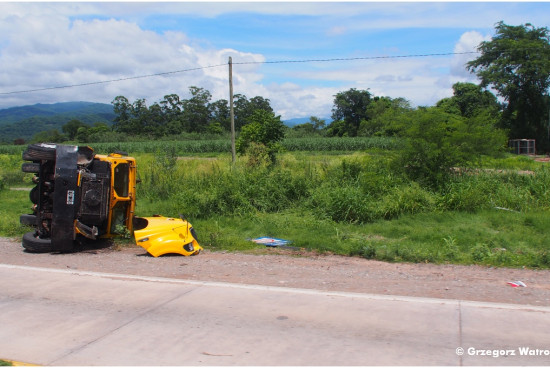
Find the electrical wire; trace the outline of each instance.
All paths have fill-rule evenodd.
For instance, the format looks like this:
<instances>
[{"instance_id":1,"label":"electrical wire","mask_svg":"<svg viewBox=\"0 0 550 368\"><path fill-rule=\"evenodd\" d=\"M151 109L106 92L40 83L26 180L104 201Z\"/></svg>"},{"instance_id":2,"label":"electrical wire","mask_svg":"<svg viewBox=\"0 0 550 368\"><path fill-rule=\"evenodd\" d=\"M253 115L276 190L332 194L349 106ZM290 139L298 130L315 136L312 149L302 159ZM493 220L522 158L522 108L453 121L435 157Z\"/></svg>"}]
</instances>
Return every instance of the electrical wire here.
<instances>
[{"instance_id":1,"label":"electrical wire","mask_svg":"<svg viewBox=\"0 0 550 368\"><path fill-rule=\"evenodd\" d=\"M471 51L469 52L461 52L443 53L421 54L405 55L383 56L364 57L342 58L315 59L296 60L292 60L268 61L246 62L234 62L233 64L241 65L246 64L269 64L292 63L324 62L341 61L370 60L381 59L406 58L422 57L439 56L445 56L456 55L469 54L480 53L477 51Z\"/></svg>"},{"instance_id":2,"label":"electrical wire","mask_svg":"<svg viewBox=\"0 0 550 368\"><path fill-rule=\"evenodd\" d=\"M153 77L166 75L186 72L199 70L218 67L227 65L225 64L215 65L209 66L192 68L174 71L157 73L153 74L143 75L130 77L126 77L117 79L102 81L91 82L69 85L39 88L35 89L17 91L7 92L0 92L0 95L4 95L44 91L48 90L69 88L85 86L103 84L137 79Z\"/></svg>"},{"instance_id":3,"label":"electrical wire","mask_svg":"<svg viewBox=\"0 0 550 368\"><path fill-rule=\"evenodd\" d=\"M440 53L406 55L384 56L363 57L341 58L314 59L292 60L264 61L236 62L232 62L233 65L266 64L300 63L319 62L350 61L403 58L429 57L434 56L445 56L469 54L480 53L477 51L471 51L469 52L462 52ZM166 72L165 72L129 77L120 78L116 79L67 85L48 87L16 91L4 92L0 92L0 95L6 95L26 93L69 88L70 88L111 83L130 80L154 77L187 72L220 67L227 65L228 64L223 64L213 65Z\"/></svg>"}]
</instances>

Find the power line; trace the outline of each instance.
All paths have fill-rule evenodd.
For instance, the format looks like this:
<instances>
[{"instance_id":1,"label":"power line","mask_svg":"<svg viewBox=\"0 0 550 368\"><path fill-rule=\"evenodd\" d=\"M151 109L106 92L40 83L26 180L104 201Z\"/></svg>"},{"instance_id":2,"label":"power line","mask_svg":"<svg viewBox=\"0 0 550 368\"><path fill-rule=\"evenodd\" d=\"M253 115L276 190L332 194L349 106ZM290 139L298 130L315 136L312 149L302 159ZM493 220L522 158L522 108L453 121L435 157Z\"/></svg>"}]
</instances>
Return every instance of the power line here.
<instances>
[{"instance_id":1,"label":"power line","mask_svg":"<svg viewBox=\"0 0 550 368\"><path fill-rule=\"evenodd\" d=\"M36 89L26 90L7 92L0 92L0 95L5 95L14 94L25 93L58 89L70 88L77 87L110 83L123 81L137 79L153 77L166 75L186 72L199 70L218 67L227 65L225 64L220 64L218 65L206 66L167 72L158 73L145 75L129 77L103 81L90 82L77 84L40 88Z\"/></svg>"},{"instance_id":2,"label":"power line","mask_svg":"<svg viewBox=\"0 0 550 368\"><path fill-rule=\"evenodd\" d=\"M461 52L443 53L421 54L405 55L383 56L362 57L344 58L313 59L295 60L266 61L248 62L235 62L232 64L242 64L240 65L249 64L269 64L292 63L324 62L341 61L368 60L384 59L403 58L428 57L431 56L446 56L467 54L471 54L480 53L477 51L471 51L469 52Z\"/></svg>"},{"instance_id":3,"label":"power line","mask_svg":"<svg viewBox=\"0 0 550 368\"><path fill-rule=\"evenodd\" d=\"M431 56L445 56L480 53L477 51L472 51L468 52L437 53L427 54L400 55L388 56L357 57L347 58L338 58L316 59L266 61L234 62L233 65L266 64L300 63L319 62L349 61L364 60L388 59L403 58L429 57ZM110 80L100 81L58 86L7 92L0 92L0 95L7 95L43 91L78 87L103 84L160 76L187 72L206 69L221 67L227 64L218 64L209 66L192 68L180 70L165 72L115 79Z\"/></svg>"}]
</instances>

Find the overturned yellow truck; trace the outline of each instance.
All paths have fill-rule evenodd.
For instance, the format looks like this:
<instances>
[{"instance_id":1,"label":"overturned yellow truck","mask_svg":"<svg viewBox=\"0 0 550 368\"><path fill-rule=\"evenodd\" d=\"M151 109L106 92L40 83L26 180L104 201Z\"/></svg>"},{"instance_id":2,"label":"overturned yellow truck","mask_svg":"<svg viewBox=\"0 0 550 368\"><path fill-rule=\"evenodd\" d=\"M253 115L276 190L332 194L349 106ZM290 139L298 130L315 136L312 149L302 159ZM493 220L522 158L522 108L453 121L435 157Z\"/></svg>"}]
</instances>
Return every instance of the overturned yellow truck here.
<instances>
[{"instance_id":1,"label":"overturned yellow truck","mask_svg":"<svg viewBox=\"0 0 550 368\"><path fill-rule=\"evenodd\" d=\"M38 253L53 252L71 252L84 239L94 240L114 237L128 232L133 233L137 244L156 257L170 253L181 254L186 256L198 254L202 249L198 242L195 230L183 217L177 219L160 216L146 217L134 217L136 201L136 160L124 152L115 152L108 155L96 154L93 149L87 146L74 146L42 143L29 145L23 154L22 172L34 173L33 180L34 186L30 192L30 199L32 203L32 213L20 215L20 222L35 229L23 235L22 247L28 252Z\"/></svg>"}]
</instances>

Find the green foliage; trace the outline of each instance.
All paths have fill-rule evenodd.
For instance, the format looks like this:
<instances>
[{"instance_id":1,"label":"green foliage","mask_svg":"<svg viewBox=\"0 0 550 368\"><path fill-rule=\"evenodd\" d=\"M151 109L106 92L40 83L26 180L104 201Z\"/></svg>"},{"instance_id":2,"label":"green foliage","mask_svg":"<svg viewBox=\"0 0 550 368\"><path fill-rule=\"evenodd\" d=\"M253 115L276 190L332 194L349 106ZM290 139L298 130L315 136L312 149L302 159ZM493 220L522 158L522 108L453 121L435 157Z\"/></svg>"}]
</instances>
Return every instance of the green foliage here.
<instances>
[{"instance_id":1,"label":"green foliage","mask_svg":"<svg viewBox=\"0 0 550 368\"><path fill-rule=\"evenodd\" d=\"M480 114L490 114L493 118L497 117L500 107L495 96L490 91L484 90L479 86L472 83L464 83L458 82L453 85L453 97L440 100L435 106L442 108L446 112L463 116L464 117L470 118Z\"/></svg>"},{"instance_id":2,"label":"green foliage","mask_svg":"<svg viewBox=\"0 0 550 368\"><path fill-rule=\"evenodd\" d=\"M493 128L493 122L486 115L477 115L468 119L458 115L445 112L439 108L426 108L412 111L402 116L401 124L403 128L400 134L407 138L407 142L394 164L397 170L403 170L408 177L432 188L439 187L445 184L456 167L468 167L483 154L493 154L501 151L506 141L505 132Z\"/></svg>"},{"instance_id":3,"label":"green foliage","mask_svg":"<svg viewBox=\"0 0 550 368\"><path fill-rule=\"evenodd\" d=\"M211 98L210 92L202 88L192 86L189 88L192 98L182 101L182 112L181 119L184 130L190 132L197 132L201 133L206 131L211 119L209 106Z\"/></svg>"},{"instance_id":4,"label":"green foliage","mask_svg":"<svg viewBox=\"0 0 550 368\"><path fill-rule=\"evenodd\" d=\"M496 90L500 96L506 100L506 105L503 116L502 126L510 130L510 138L535 138L537 142L537 149L545 153L550 147L547 134L548 111L550 79L550 35L547 27L537 28L528 23L520 26L508 26L501 21L495 27L496 33L491 40L482 42L477 49L482 53L478 58L468 63L467 68L481 79L482 87L490 86Z\"/></svg>"},{"instance_id":5,"label":"green foliage","mask_svg":"<svg viewBox=\"0 0 550 368\"><path fill-rule=\"evenodd\" d=\"M53 129L55 130L42 131L34 135L32 139L31 140L32 143L61 143L66 141L67 137L59 132L60 131Z\"/></svg>"},{"instance_id":6,"label":"green foliage","mask_svg":"<svg viewBox=\"0 0 550 368\"><path fill-rule=\"evenodd\" d=\"M296 138L311 137L318 136L322 135L322 132L326 125L325 120L311 115L309 122L302 124L296 125L289 130L291 136ZM286 135L289 136L289 134Z\"/></svg>"},{"instance_id":7,"label":"green foliage","mask_svg":"<svg viewBox=\"0 0 550 368\"><path fill-rule=\"evenodd\" d=\"M281 146L279 142L284 138L285 129L284 125L280 119L280 116L276 116L271 112L263 110L256 110L251 116L251 122L243 127L236 143L236 151L241 154L246 154L251 147L256 152L250 152L248 156L260 153L258 149L262 149L268 156L271 162L275 163L275 154L281 150ZM262 148L258 145L264 146Z\"/></svg>"},{"instance_id":8,"label":"green foliage","mask_svg":"<svg viewBox=\"0 0 550 368\"><path fill-rule=\"evenodd\" d=\"M394 171L390 165L396 152L375 149L365 153L326 153L288 152L279 155L277 165L248 167L246 159L241 157L232 166L229 153L217 156L201 154L194 157L181 157L176 147L165 143L153 154L131 154L137 158L140 182L138 186L136 214L140 216L162 215L177 216L181 213L190 219L199 234L201 244L210 249L250 249L257 247L245 239L266 235L293 240L293 246L386 261L471 263L500 266L550 268L547 224L550 219L550 170L546 163L532 161L529 165L515 157L483 159L485 169L460 170L452 173L443 187L430 189L408 179L403 173ZM19 224L19 214L29 213L30 202L28 192L3 189L0 193L0 235L5 236L19 236L28 230ZM20 173L21 151L8 155L0 155L2 174L13 178ZM516 169L529 167L533 173L523 174ZM98 153L108 153L94 146Z\"/></svg>"},{"instance_id":9,"label":"green foliage","mask_svg":"<svg viewBox=\"0 0 550 368\"><path fill-rule=\"evenodd\" d=\"M410 102L402 98L392 99L388 97L374 97L374 98L367 108L367 115L368 119L361 120L358 133L358 136L393 136L400 132L402 128L396 125L396 121L399 121L401 116L413 110L410 105Z\"/></svg>"},{"instance_id":10,"label":"green foliage","mask_svg":"<svg viewBox=\"0 0 550 368\"><path fill-rule=\"evenodd\" d=\"M20 215L31 213L30 208L32 204L29 200L29 192L21 190L11 190L6 188L6 189L0 191L0 220L0 235L6 237L12 237L21 235L30 230L27 227L20 224Z\"/></svg>"},{"instance_id":11,"label":"green foliage","mask_svg":"<svg viewBox=\"0 0 550 368\"><path fill-rule=\"evenodd\" d=\"M0 154L0 187L15 186L19 187L24 186L30 184L30 179L32 176L32 174L27 174L22 172L21 169L22 164L21 153L13 155L14 154Z\"/></svg>"},{"instance_id":12,"label":"green foliage","mask_svg":"<svg viewBox=\"0 0 550 368\"><path fill-rule=\"evenodd\" d=\"M211 102L211 93L203 88L192 86L188 88L191 98L182 100L177 94L165 95L163 101L147 106L145 99L138 99L132 103L124 96L117 96L112 102L115 114L114 125L115 131L130 136L147 136L157 138L183 133L201 133L218 134L230 131L230 121L228 100L220 100ZM259 96L254 97L249 100L243 95L235 95L234 112L236 130L238 131L244 126L250 123L253 113L258 110L273 113L269 100Z\"/></svg>"},{"instance_id":13,"label":"green foliage","mask_svg":"<svg viewBox=\"0 0 550 368\"><path fill-rule=\"evenodd\" d=\"M76 137L79 130L89 128L89 126L81 122L80 120L76 119L72 119L64 125L62 126L62 130L67 136L69 140L74 140Z\"/></svg>"},{"instance_id":14,"label":"green foliage","mask_svg":"<svg viewBox=\"0 0 550 368\"><path fill-rule=\"evenodd\" d=\"M330 135L337 136L357 136L360 124L362 120L368 120L367 108L371 102L372 96L368 90L356 90L354 87L346 91L337 93L334 99L334 106L332 110L332 118L334 122L330 124Z\"/></svg>"}]
</instances>

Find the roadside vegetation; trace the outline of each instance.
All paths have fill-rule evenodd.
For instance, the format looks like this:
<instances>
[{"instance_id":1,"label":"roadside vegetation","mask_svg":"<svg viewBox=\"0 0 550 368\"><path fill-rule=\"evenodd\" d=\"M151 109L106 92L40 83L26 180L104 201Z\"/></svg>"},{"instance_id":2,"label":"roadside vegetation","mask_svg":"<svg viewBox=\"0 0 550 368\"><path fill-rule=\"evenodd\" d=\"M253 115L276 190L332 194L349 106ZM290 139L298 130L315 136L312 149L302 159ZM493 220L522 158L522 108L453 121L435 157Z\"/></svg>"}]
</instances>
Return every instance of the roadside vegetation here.
<instances>
[{"instance_id":1,"label":"roadside vegetation","mask_svg":"<svg viewBox=\"0 0 550 368\"><path fill-rule=\"evenodd\" d=\"M548 110L550 73L548 29L536 29L530 25L512 27L499 23L495 38L480 45L481 57L468 65L483 80L483 84L455 83L452 96L431 107L412 107L406 99L372 95L368 90L349 89L335 95L331 123L313 116L308 123L289 128L284 126L266 98L235 96L238 160L232 164L228 129L229 119L226 101L210 102L210 93L202 88L190 87L191 99L182 100L176 95L167 95L164 100L148 107L143 99L131 103L121 95L113 101L116 118L112 129L105 126L88 127L73 121L65 126L63 141L90 145L99 153L124 151L137 158L139 175L137 215L185 216L192 222L204 247L217 250L244 250L258 247L249 238L269 236L291 240L293 247L394 262L431 262L516 267L550 268L550 236L546 226L550 221L550 169L548 162L537 162L531 157L512 155L507 151L507 140L513 138L536 138L540 153L546 153L550 145L547 135ZM26 232L17 221L30 205L27 192L9 189L30 186L31 178L20 171L22 145L3 145L0 151L0 236L17 236ZM502 79L501 67L535 82L535 86L518 85L515 78ZM485 87L492 85L507 102L502 104ZM509 47L496 60L489 57L502 47ZM55 137L43 136L39 141L54 141ZM536 68L523 68L533 61ZM528 40L528 49L521 41L522 37ZM530 92L508 94L509 90ZM501 43L502 38L514 41Z\"/></svg>"},{"instance_id":2,"label":"roadside vegetation","mask_svg":"<svg viewBox=\"0 0 550 368\"><path fill-rule=\"evenodd\" d=\"M241 251L259 247L246 239L262 236L271 236L291 240L293 247L394 262L424 262L491 265L496 266L542 268L550 267L549 237L546 226L550 218L550 169L547 163L536 162L529 158L506 154L499 158L481 158L481 169L457 171L439 188L426 187L393 170L391 163L400 151L374 149L361 151L332 153L303 151L281 153L275 166L266 165L250 166L248 157L241 155L233 166L230 154L190 155L178 156L169 147L160 153L131 153L137 158L139 175L137 214L141 216L160 214L167 216L183 215L193 223L198 232L200 241L207 249ZM17 172L21 169L14 165L13 169L3 171L5 187L0 193L0 235L11 237L19 236L26 231L18 222L19 215L27 212L30 205L27 191L7 189L28 185L30 178L23 178ZM17 155L2 155L3 159L18 160Z\"/></svg>"}]
</instances>

